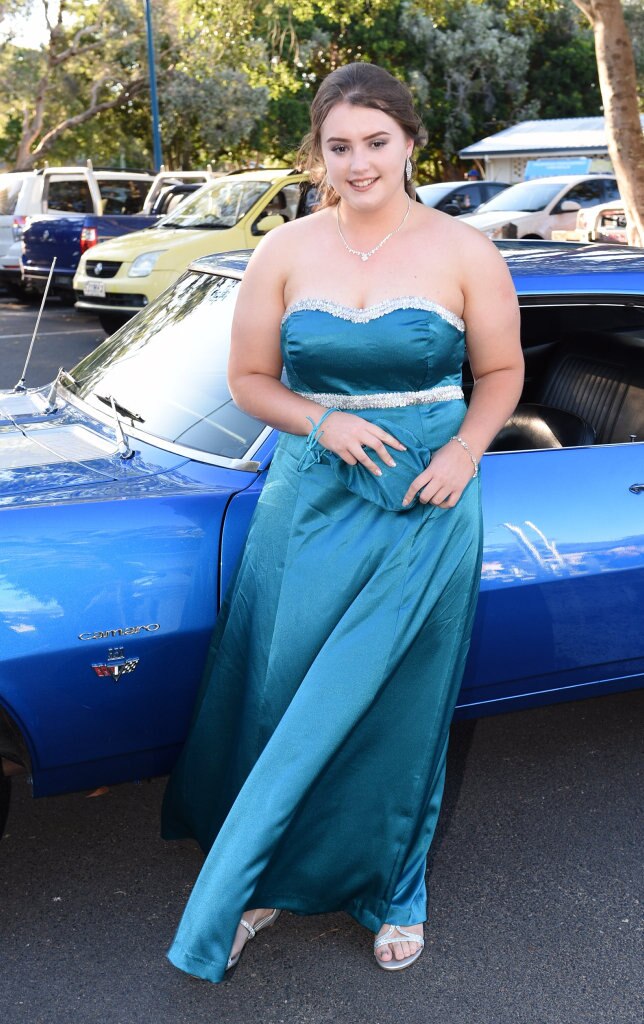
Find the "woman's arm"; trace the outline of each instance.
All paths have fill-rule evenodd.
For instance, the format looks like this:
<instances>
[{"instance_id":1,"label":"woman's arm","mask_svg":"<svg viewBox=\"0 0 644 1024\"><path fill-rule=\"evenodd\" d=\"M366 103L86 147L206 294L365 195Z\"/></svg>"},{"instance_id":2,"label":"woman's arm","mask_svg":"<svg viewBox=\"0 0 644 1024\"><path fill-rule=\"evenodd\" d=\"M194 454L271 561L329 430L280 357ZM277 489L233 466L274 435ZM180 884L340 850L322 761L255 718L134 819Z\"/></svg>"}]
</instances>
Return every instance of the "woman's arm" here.
<instances>
[{"instance_id":1,"label":"woman's arm","mask_svg":"<svg viewBox=\"0 0 644 1024\"><path fill-rule=\"evenodd\" d=\"M520 324L518 302L510 274L502 257L486 237L469 228L466 240L467 264L463 280L465 302L463 315L467 328L467 348L474 381L471 401L458 434L467 447L456 441L450 441L434 454L429 467L412 482L403 503L408 503L418 491L420 502L431 502L442 507L454 507L473 474L473 458L477 463L495 436L515 409L523 388L524 364L520 341Z\"/></svg>"},{"instance_id":2,"label":"woman's arm","mask_svg":"<svg viewBox=\"0 0 644 1024\"><path fill-rule=\"evenodd\" d=\"M280 346L280 325L285 306L284 293L293 246L288 240L289 224L264 237L251 259L240 286L232 327L231 346L228 368L228 383L231 394L238 407L282 431L305 436L311 431L311 419L315 425L327 410L314 402L296 394L281 383L282 361ZM365 452L364 447L374 450L385 463L393 465L393 460L385 445L401 450L405 447L386 431L358 416L335 411L324 421L324 446L335 452L349 464L360 462L374 474L381 475L381 470Z\"/></svg>"}]
</instances>

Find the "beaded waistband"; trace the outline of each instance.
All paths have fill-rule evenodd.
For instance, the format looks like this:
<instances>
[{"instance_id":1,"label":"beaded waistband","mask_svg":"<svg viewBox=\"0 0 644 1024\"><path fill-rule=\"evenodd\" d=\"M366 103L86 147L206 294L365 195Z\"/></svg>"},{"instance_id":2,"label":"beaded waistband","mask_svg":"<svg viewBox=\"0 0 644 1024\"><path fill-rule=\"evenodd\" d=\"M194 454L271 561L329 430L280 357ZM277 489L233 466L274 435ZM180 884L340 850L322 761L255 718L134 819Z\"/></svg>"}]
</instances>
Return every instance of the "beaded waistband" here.
<instances>
[{"instance_id":1,"label":"beaded waistband","mask_svg":"<svg viewBox=\"0 0 644 1024\"><path fill-rule=\"evenodd\" d=\"M311 400L322 406L342 410L353 410L395 408L463 399L463 392L461 387L454 385L434 387L426 390L349 395L334 393L318 393L298 391L293 392Z\"/></svg>"}]
</instances>

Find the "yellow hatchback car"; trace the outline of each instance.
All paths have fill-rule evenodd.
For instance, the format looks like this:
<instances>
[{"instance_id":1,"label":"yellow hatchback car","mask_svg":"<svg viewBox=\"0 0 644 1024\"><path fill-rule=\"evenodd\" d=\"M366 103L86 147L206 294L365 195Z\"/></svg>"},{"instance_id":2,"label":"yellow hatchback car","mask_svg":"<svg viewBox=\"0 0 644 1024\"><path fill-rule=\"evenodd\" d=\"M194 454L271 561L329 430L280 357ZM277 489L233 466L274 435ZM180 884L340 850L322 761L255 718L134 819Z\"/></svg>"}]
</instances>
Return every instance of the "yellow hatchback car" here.
<instances>
[{"instance_id":1,"label":"yellow hatchback car","mask_svg":"<svg viewBox=\"0 0 644 1024\"><path fill-rule=\"evenodd\" d=\"M287 170L253 170L221 177L203 186L152 227L101 243L86 251L81 258L73 283L77 309L95 314L108 334L114 331L176 280L196 258L214 253L255 247L266 233L287 221L311 213L317 197L306 174Z\"/></svg>"}]
</instances>

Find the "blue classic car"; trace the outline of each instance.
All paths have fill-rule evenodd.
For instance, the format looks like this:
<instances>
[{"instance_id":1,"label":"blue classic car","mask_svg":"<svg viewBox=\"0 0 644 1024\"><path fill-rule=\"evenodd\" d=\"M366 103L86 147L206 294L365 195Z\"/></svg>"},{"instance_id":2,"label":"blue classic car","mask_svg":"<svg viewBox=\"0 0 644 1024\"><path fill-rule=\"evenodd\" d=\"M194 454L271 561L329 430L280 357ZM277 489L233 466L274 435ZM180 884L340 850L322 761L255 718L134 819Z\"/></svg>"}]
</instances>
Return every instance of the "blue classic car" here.
<instances>
[{"instance_id":1,"label":"blue classic car","mask_svg":"<svg viewBox=\"0 0 644 1024\"><path fill-rule=\"evenodd\" d=\"M237 560L275 445L276 432L234 407L226 386L227 347L236 292L249 254L237 253L198 260L174 286L48 388L0 393L0 748L7 772L19 764L32 775L35 796L166 773L170 769L183 741L219 603ZM485 546L481 591L470 656L455 715L472 717L639 687L644 675L644 251L512 241L502 245L520 295L527 374L522 403L483 459Z\"/></svg>"}]
</instances>

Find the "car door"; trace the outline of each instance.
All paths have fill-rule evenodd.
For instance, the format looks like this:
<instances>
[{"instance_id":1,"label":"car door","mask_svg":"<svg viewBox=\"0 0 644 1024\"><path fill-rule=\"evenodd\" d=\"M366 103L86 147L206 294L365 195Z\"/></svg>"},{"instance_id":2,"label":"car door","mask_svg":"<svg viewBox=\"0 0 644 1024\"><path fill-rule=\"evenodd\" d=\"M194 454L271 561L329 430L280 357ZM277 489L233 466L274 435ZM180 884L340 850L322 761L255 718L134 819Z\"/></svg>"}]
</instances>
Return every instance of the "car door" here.
<instances>
[{"instance_id":1,"label":"car door","mask_svg":"<svg viewBox=\"0 0 644 1024\"><path fill-rule=\"evenodd\" d=\"M458 705L476 714L626 689L641 685L644 672L644 634L641 611L644 598L644 439L632 443L488 454L482 460L485 542L480 597L467 669Z\"/></svg>"}]
</instances>

